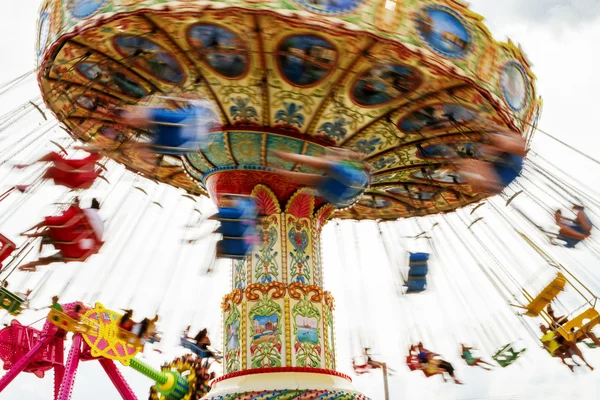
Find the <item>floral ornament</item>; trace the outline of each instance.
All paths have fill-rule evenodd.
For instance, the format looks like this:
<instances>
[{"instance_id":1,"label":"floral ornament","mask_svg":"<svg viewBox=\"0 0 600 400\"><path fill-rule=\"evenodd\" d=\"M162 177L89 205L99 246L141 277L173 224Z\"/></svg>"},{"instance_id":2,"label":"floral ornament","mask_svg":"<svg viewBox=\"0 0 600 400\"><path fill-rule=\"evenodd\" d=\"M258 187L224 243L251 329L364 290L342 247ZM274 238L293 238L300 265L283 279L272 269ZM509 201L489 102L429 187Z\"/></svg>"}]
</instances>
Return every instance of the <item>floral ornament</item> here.
<instances>
[{"instance_id":1,"label":"floral ornament","mask_svg":"<svg viewBox=\"0 0 600 400\"><path fill-rule=\"evenodd\" d=\"M247 284L246 281L246 260L235 260L235 264L234 287L238 289L245 289Z\"/></svg>"},{"instance_id":2,"label":"floral ornament","mask_svg":"<svg viewBox=\"0 0 600 400\"><path fill-rule=\"evenodd\" d=\"M380 170L384 168L395 161L396 159L395 157L391 156L389 157L382 157L371 163L371 166L373 170Z\"/></svg>"},{"instance_id":3,"label":"floral ornament","mask_svg":"<svg viewBox=\"0 0 600 400\"><path fill-rule=\"evenodd\" d=\"M335 138L336 140L340 140L344 138L348 132L345 127L350 123L342 118L338 117L332 122L327 122L321 125L318 129L318 133L323 133L329 137Z\"/></svg>"},{"instance_id":4,"label":"floral ornament","mask_svg":"<svg viewBox=\"0 0 600 400\"><path fill-rule=\"evenodd\" d=\"M251 99L238 96L236 98L232 97L231 99L234 104L230 108L230 112L233 118L237 124L258 124L258 113L255 107L249 105Z\"/></svg>"},{"instance_id":5,"label":"floral ornament","mask_svg":"<svg viewBox=\"0 0 600 400\"><path fill-rule=\"evenodd\" d=\"M256 260L256 266L254 271L256 282L261 283L269 283L277 279L279 274L277 260L278 252L273 250L278 240L278 233L276 227L266 224L258 228L259 245L258 248L258 253L253 254Z\"/></svg>"},{"instance_id":6,"label":"floral ornament","mask_svg":"<svg viewBox=\"0 0 600 400\"><path fill-rule=\"evenodd\" d=\"M310 257L306 252L309 242L309 235L305 227L298 223L290 229L288 233L288 238L292 245L293 249L289 254L290 256L290 266L291 282L298 282L304 284L308 284L310 279L310 265L308 264Z\"/></svg>"},{"instance_id":7,"label":"floral ornament","mask_svg":"<svg viewBox=\"0 0 600 400\"><path fill-rule=\"evenodd\" d=\"M365 154L369 154L375 151L378 145L382 144L381 138L375 136L368 139L362 139L356 142L353 147L357 151Z\"/></svg>"},{"instance_id":8,"label":"floral ornament","mask_svg":"<svg viewBox=\"0 0 600 400\"><path fill-rule=\"evenodd\" d=\"M284 108L276 112L275 117L276 126L280 126L297 129L301 128L304 124L305 120L305 116L301 112L303 107L292 102L284 102L283 104Z\"/></svg>"}]
</instances>

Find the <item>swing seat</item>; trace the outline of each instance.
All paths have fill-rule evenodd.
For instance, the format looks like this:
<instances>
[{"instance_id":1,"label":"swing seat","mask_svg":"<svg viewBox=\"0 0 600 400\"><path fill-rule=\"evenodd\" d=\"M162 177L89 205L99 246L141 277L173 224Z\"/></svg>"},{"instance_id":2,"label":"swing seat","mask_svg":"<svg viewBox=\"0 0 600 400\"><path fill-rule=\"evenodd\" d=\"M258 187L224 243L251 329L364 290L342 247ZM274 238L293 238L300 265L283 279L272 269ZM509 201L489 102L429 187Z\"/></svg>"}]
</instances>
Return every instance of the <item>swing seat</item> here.
<instances>
[{"instance_id":1,"label":"swing seat","mask_svg":"<svg viewBox=\"0 0 600 400\"><path fill-rule=\"evenodd\" d=\"M209 358L212 354L213 353L208 350L202 349L199 345L192 341L183 337L181 337L181 345L186 349L190 350L194 354L200 358L202 359Z\"/></svg>"},{"instance_id":2,"label":"swing seat","mask_svg":"<svg viewBox=\"0 0 600 400\"><path fill-rule=\"evenodd\" d=\"M428 271L428 266L429 265L426 264L422 265L411 265L409 271L409 276L414 277L423 277L427 275Z\"/></svg>"},{"instance_id":3,"label":"swing seat","mask_svg":"<svg viewBox=\"0 0 600 400\"><path fill-rule=\"evenodd\" d=\"M52 152L50 156L52 163L59 169L64 171L76 173L77 172L87 172L94 171L96 162L100 161L103 157L102 155L93 153L82 159L69 159L64 157L58 153Z\"/></svg>"},{"instance_id":4,"label":"swing seat","mask_svg":"<svg viewBox=\"0 0 600 400\"><path fill-rule=\"evenodd\" d=\"M492 357L500 366L504 368L511 365L513 363L527 350L525 349L516 352L512 346L512 342L497 351Z\"/></svg>"},{"instance_id":5,"label":"swing seat","mask_svg":"<svg viewBox=\"0 0 600 400\"><path fill-rule=\"evenodd\" d=\"M3 362L3 370L9 370L39 342L42 338L42 332L32 327L21 325L17 320L13 320L10 326L0 330L0 358ZM58 365L63 365L64 361L64 339L60 337L55 337L48 345L40 349L24 370L25 372L34 373L39 377L43 377L44 372Z\"/></svg>"},{"instance_id":6,"label":"swing seat","mask_svg":"<svg viewBox=\"0 0 600 400\"><path fill-rule=\"evenodd\" d=\"M575 248L577 244L579 244L582 240L563 236L561 235L557 235L557 239L562 241L566 243L562 246L570 249Z\"/></svg>"},{"instance_id":7,"label":"swing seat","mask_svg":"<svg viewBox=\"0 0 600 400\"><path fill-rule=\"evenodd\" d=\"M429 256L431 256L427 253L423 253L419 252L417 253L410 253L409 259L409 263L421 263L426 262L429 260Z\"/></svg>"},{"instance_id":8,"label":"swing seat","mask_svg":"<svg viewBox=\"0 0 600 400\"><path fill-rule=\"evenodd\" d=\"M94 329L89 325L81 321L77 321L64 312L56 309L52 308L47 316L47 320L54 325L63 330L68 332L72 332L85 334L90 332Z\"/></svg>"},{"instance_id":9,"label":"swing seat","mask_svg":"<svg viewBox=\"0 0 600 400\"><path fill-rule=\"evenodd\" d=\"M251 251L253 247L252 243L247 242L246 237L230 237L224 236L222 240L217 244L217 258L223 258L244 259Z\"/></svg>"},{"instance_id":10,"label":"swing seat","mask_svg":"<svg viewBox=\"0 0 600 400\"><path fill-rule=\"evenodd\" d=\"M142 351L144 346L138 335L124 329L120 328L119 327L117 336L120 341L126 344L126 346L132 347L138 350L138 351Z\"/></svg>"},{"instance_id":11,"label":"swing seat","mask_svg":"<svg viewBox=\"0 0 600 400\"><path fill-rule=\"evenodd\" d=\"M337 207L346 207L352 204L363 192L369 185L369 173L357 163L351 162L340 162L334 164L329 170L323 181L317 188L319 195L329 202Z\"/></svg>"},{"instance_id":12,"label":"swing seat","mask_svg":"<svg viewBox=\"0 0 600 400\"><path fill-rule=\"evenodd\" d=\"M150 150L158 154L171 155L180 155L199 150L206 141L208 134L208 125L199 124L199 119L206 114L203 107L199 106L176 110L162 109L152 109L150 118L154 124L154 131L155 135Z\"/></svg>"},{"instance_id":13,"label":"swing seat","mask_svg":"<svg viewBox=\"0 0 600 400\"><path fill-rule=\"evenodd\" d=\"M232 209L228 209L218 213L216 217L212 217L212 219L218 220L221 224L217 231L225 236L236 237L249 236L252 232L248 231L254 231L255 219L242 219L241 216L230 218L224 217L227 215L238 215L237 210Z\"/></svg>"},{"instance_id":14,"label":"swing seat","mask_svg":"<svg viewBox=\"0 0 600 400\"><path fill-rule=\"evenodd\" d=\"M72 190L76 190L89 189L98 177L100 174L100 170L79 172L67 172L61 171L53 167L50 167L47 172L49 178L52 178L56 185L64 186Z\"/></svg>"},{"instance_id":15,"label":"swing seat","mask_svg":"<svg viewBox=\"0 0 600 400\"><path fill-rule=\"evenodd\" d=\"M46 217L45 222L49 229L49 235L53 245L60 253L62 257L65 261L84 261L92 255L97 253L103 245L98 228L94 229L96 224L91 222L90 218L86 213L87 210L83 210L76 206L72 206L59 216L53 217Z\"/></svg>"},{"instance_id":16,"label":"swing seat","mask_svg":"<svg viewBox=\"0 0 600 400\"><path fill-rule=\"evenodd\" d=\"M0 234L0 270L2 267L2 262L15 250L16 246L14 243L4 236Z\"/></svg>"},{"instance_id":17,"label":"swing seat","mask_svg":"<svg viewBox=\"0 0 600 400\"><path fill-rule=\"evenodd\" d=\"M407 293L415 293L425 291L427 286L427 280L424 278L409 278L404 285L407 287Z\"/></svg>"},{"instance_id":18,"label":"swing seat","mask_svg":"<svg viewBox=\"0 0 600 400\"><path fill-rule=\"evenodd\" d=\"M0 307L8 311L12 315L17 316L22 310L22 306L25 300L3 287L0 287Z\"/></svg>"},{"instance_id":19,"label":"swing seat","mask_svg":"<svg viewBox=\"0 0 600 400\"><path fill-rule=\"evenodd\" d=\"M406 357L406 363L410 371L414 371L419 369L421 364L420 363L417 356L411 354Z\"/></svg>"},{"instance_id":20,"label":"swing seat","mask_svg":"<svg viewBox=\"0 0 600 400\"><path fill-rule=\"evenodd\" d=\"M567 341L577 341L583 338L594 327L600 323L600 315L596 309L590 308L560 327L558 331Z\"/></svg>"},{"instance_id":21,"label":"swing seat","mask_svg":"<svg viewBox=\"0 0 600 400\"><path fill-rule=\"evenodd\" d=\"M544 309L550 303L556 298L559 293L563 291L565 287L567 282L565 277L560 273L558 273L555 279L548 284L542 291L538 296L537 296L525 307L527 311L523 314L532 317L538 316Z\"/></svg>"}]
</instances>

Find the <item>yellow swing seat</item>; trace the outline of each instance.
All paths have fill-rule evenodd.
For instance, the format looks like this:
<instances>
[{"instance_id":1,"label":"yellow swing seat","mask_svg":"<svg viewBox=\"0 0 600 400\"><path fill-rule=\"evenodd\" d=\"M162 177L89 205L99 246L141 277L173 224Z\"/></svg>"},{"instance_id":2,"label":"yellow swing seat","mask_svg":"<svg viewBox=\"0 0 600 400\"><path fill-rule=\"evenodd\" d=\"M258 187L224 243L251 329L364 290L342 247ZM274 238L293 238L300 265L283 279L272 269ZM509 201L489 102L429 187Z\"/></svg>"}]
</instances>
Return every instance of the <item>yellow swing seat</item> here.
<instances>
[{"instance_id":1,"label":"yellow swing seat","mask_svg":"<svg viewBox=\"0 0 600 400\"><path fill-rule=\"evenodd\" d=\"M590 308L574 318L570 320L559 328L557 330L567 341L578 341L585 337L587 333L591 331L591 329L600 323L600 313L594 308Z\"/></svg>"},{"instance_id":2,"label":"yellow swing seat","mask_svg":"<svg viewBox=\"0 0 600 400\"><path fill-rule=\"evenodd\" d=\"M563 291L566 285L567 281L565 277L560 273L558 273L557 277L544 288L539 295L534 298L525 308L527 311L523 314L532 317L538 316L543 310L549 304L556 298L559 293Z\"/></svg>"},{"instance_id":3,"label":"yellow swing seat","mask_svg":"<svg viewBox=\"0 0 600 400\"><path fill-rule=\"evenodd\" d=\"M83 333L87 333L91 331L92 327L80 321L75 320L63 312L52 308L48 314L47 319L53 324L59 328L69 332Z\"/></svg>"}]
</instances>

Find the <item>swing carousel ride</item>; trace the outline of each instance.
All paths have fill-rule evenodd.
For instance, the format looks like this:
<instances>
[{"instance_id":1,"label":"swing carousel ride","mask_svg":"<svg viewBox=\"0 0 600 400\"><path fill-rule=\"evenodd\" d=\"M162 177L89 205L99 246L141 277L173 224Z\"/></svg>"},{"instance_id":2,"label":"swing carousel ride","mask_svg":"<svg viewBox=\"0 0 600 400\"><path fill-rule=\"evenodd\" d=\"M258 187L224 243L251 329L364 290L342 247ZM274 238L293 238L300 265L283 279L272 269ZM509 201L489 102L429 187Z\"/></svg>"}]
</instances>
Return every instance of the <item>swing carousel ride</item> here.
<instances>
[{"instance_id":1,"label":"swing carousel ride","mask_svg":"<svg viewBox=\"0 0 600 400\"><path fill-rule=\"evenodd\" d=\"M49 178L80 196L121 179L111 172L121 164L135 184L148 181L184 190L191 201L206 195L217 205L222 240L217 247L217 257L231 259L231 291L221 300L223 357L211 350L206 330L194 339L183 336L181 344L193 353L155 370L135 356L156 340L155 319L148 318L127 328L132 312L110 310L98 302L60 304L56 298L41 330L14 320L0 332L0 356L8 373L0 380L0 392L21 372L31 372L42 378L47 370L54 369L56 399L69 400L80 361L98 360L123 398L137 398L113 362L118 361L156 382L149 396L167 399L332 398L363 399L347 375L337 372L332 294L323 290L322 229L329 220L375 220L389 260L406 256L387 243L407 242L378 222L421 219L410 243L426 244L427 249L409 254L409 269L394 272L400 296L427 291L431 260L442 260L440 238L456 228L440 215L457 212L471 234L487 223L462 218L467 207L473 213L485 203L556 276L537 284L524 274L515 291L498 284L505 269L490 275L489 265L477 265L514 311L549 325L541 340L548 351L563 361L578 349L576 342L597 343L591 329L600 321L593 292L555 257L554 250L538 244L537 237L550 235L530 216L515 207L522 164L499 191L481 190L462 169L463 159L474 159L499 131L517 133L528 148L537 126L541 106L528 60L517 45L495 41L478 16L457 0L408 1L390 0L291 1L113 0L44 0L38 22L35 72L42 97L1 117L2 130L36 110L47 120L51 112L62 128L92 154L80 161L68 157L68 140L51 140L58 150L36 161L53 164L31 184L6 191L0 198L31 195ZM0 235L0 262L5 262L3 283L17 269L32 272L46 264L82 262L104 255L104 228L97 214L101 203L94 198L87 209L72 197L63 210L23 234L27 239L19 245ZM327 159L335 147L357 152L369 178L342 201L336 203L288 173L322 174L308 159ZM199 101L212 106L195 109L206 131L201 145L190 149L164 140L152 124L166 126L174 133L184 125L179 118L143 124L128 123L122 111L131 106L161 107L170 113ZM574 220L554 214L561 231L552 239L557 246L589 245L592 224L581 205ZM415 342L405 360L410 370L423 370L426 376L449 375L458 383L452 365ZM26 313L31 293L17 294L5 285L0 290L1 307L14 316ZM555 317L549 304L574 290L581 299L573 316ZM496 344L491 358L506 368L525 353L512 344ZM562 183L529 153L526 169L563 191ZM55 255L23 263L38 240L59 250ZM463 344L460 356L472 367L489 365ZM366 353L363 365L354 365L357 374L385 366ZM570 188L571 198L597 205L576 186ZM216 378L208 372L211 361L222 361L223 375ZM46 121L31 143L50 139ZM494 205L498 197L514 208L512 215ZM66 362L63 355L67 333L72 333L72 343ZM465 243L464 248L476 260L477 250ZM2 161L18 154L2 150ZM480 249L487 245L474 235ZM427 229L419 224L436 222Z\"/></svg>"}]
</instances>

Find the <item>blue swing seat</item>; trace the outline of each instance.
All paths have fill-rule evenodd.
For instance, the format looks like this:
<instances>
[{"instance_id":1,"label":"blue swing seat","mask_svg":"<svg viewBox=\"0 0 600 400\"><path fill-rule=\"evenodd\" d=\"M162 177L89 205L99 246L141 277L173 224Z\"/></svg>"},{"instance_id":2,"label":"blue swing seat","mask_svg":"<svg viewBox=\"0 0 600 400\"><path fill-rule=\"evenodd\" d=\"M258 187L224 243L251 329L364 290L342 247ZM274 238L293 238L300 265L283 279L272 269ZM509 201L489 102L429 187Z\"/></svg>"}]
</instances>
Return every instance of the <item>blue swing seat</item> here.
<instances>
[{"instance_id":1,"label":"blue swing seat","mask_svg":"<svg viewBox=\"0 0 600 400\"><path fill-rule=\"evenodd\" d=\"M409 278L406 283L407 291L409 293L421 292L426 290L427 285L427 281L425 277L421 278Z\"/></svg>"},{"instance_id":2,"label":"blue swing seat","mask_svg":"<svg viewBox=\"0 0 600 400\"><path fill-rule=\"evenodd\" d=\"M200 346L193 341L184 337L181 337L181 346L191 351L197 356L202 359L207 358L209 358L212 354L213 353L208 350L202 349Z\"/></svg>"},{"instance_id":3,"label":"blue swing seat","mask_svg":"<svg viewBox=\"0 0 600 400\"><path fill-rule=\"evenodd\" d=\"M154 136L152 144L152 151L158 154L171 155L177 156L198 150L206 140L208 132L208 127L203 125L200 119L206 116L203 107L193 106L173 110L162 108L152 109L150 117L154 125L152 129Z\"/></svg>"},{"instance_id":4,"label":"blue swing seat","mask_svg":"<svg viewBox=\"0 0 600 400\"><path fill-rule=\"evenodd\" d=\"M221 225L216 232L223 234L223 239L217 244L217 257L224 258L243 259L250 253L253 247L252 238L256 236L256 227L257 211L255 202L251 199L241 199L236 202L236 207L221 207L218 213L211 218L220 221Z\"/></svg>"},{"instance_id":5,"label":"blue swing seat","mask_svg":"<svg viewBox=\"0 0 600 400\"><path fill-rule=\"evenodd\" d=\"M423 277L427 275L428 271L428 267L427 263L422 265L411 265L409 271L409 276L412 277Z\"/></svg>"},{"instance_id":6,"label":"blue swing seat","mask_svg":"<svg viewBox=\"0 0 600 400\"><path fill-rule=\"evenodd\" d=\"M420 252L416 253L410 253L409 262L413 263L420 262L424 262L428 261L429 257L429 253L425 253Z\"/></svg>"},{"instance_id":7,"label":"blue swing seat","mask_svg":"<svg viewBox=\"0 0 600 400\"><path fill-rule=\"evenodd\" d=\"M245 237L238 238L224 237L217 245L217 256L220 258L244 258L251 252L252 248L252 244L247 242Z\"/></svg>"},{"instance_id":8,"label":"blue swing seat","mask_svg":"<svg viewBox=\"0 0 600 400\"><path fill-rule=\"evenodd\" d=\"M421 292L426 290L427 284L426 276L428 273L428 267L429 253L416 252L418 253L410 253L409 260L409 267L408 278L405 283L407 289L407 293Z\"/></svg>"}]
</instances>

